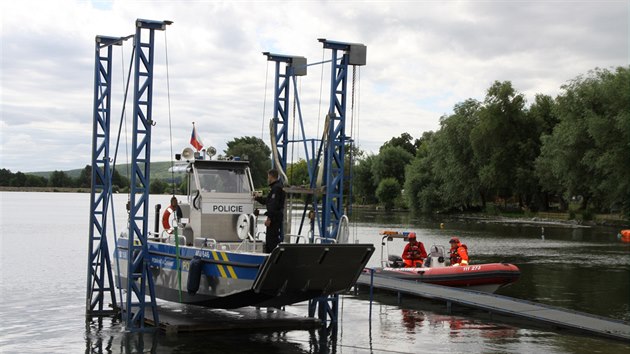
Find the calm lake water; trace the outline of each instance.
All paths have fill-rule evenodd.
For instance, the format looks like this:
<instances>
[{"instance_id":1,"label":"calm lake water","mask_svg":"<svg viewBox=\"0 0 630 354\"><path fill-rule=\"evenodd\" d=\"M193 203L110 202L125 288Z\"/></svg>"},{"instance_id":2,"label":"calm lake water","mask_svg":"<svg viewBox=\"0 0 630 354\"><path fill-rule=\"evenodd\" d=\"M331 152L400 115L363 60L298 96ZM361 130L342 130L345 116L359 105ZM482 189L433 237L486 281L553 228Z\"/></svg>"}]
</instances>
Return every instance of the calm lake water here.
<instances>
[{"instance_id":1,"label":"calm lake water","mask_svg":"<svg viewBox=\"0 0 630 354\"><path fill-rule=\"evenodd\" d=\"M110 317L85 323L85 307L89 221L89 194L0 192L1 235L0 244L0 353L398 353L612 353L629 352L630 345L616 341L555 331L528 325L490 321L486 315L468 311L447 315L443 305L419 299L407 299L399 306L394 295L378 294L370 310L367 294L341 296L341 316L336 336L319 331L226 331L211 333L179 335L123 333L120 322ZM519 266L523 274L516 284L500 290L500 294L623 320L630 321L630 245L618 242L616 228L573 228L562 226L544 226L544 239L540 225L485 223L453 219L424 219L402 214L355 212L351 237L377 245L377 251L370 261L371 267L379 264L380 251L378 231L386 229L415 231L427 247L433 244L447 245L449 237L456 234L468 247L473 263L508 261ZM126 229L125 195L115 195L117 232ZM307 315L306 303L287 307L288 312ZM152 196L149 202L167 204L170 196ZM403 244L389 249L393 253L401 253Z\"/></svg>"}]
</instances>

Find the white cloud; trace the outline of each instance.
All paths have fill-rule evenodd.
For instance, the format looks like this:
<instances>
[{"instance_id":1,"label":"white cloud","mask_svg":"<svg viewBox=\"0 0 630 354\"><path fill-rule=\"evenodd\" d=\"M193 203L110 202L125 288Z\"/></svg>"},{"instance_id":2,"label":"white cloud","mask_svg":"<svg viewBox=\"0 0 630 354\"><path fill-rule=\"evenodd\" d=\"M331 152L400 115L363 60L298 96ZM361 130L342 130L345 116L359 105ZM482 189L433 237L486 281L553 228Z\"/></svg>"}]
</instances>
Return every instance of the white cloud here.
<instances>
[{"instance_id":1,"label":"white cloud","mask_svg":"<svg viewBox=\"0 0 630 354\"><path fill-rule=\"evenodd\" d=\"M494 80L508 80L531 101L536 93L557 95L563 83L596 67L628 66L628 1L416 1L258 1L185 1L41 1L2 1L2 33L0 148L0 167L22 172L79 168L89 163L92 125L94 42L95 35L122 36L134 33L135 18L175 21L164 33L158 32L156 38L154 101L153 160L166 160L170 157L171 131L175 153L189 141L192 120L196 122L203 141L223 152L226 142L240 136L262 136L268 140L267 122L272 113L273 66L267 63L262 51L306 56L311 64L329 58L329 51L323 51L316 38L365 43L368 51L368 65L361 68L356 88L361 94L356 103L354 136L364 149L376 151L383 142L406 131L418 138L425 131L439 129L439 117L450 112L455 104L470 98L482 99ZM309 75L298 80L307 135L314 139L328 107L329 65L309 67ZM114 49L114 95L112 132L115 136L122 107L123 81L131 52L131 42ZM172 130L170 129L166 68L166 47L167 43ZM129 104L127 118L132 118Z\"/></svg>"}]
</instances>

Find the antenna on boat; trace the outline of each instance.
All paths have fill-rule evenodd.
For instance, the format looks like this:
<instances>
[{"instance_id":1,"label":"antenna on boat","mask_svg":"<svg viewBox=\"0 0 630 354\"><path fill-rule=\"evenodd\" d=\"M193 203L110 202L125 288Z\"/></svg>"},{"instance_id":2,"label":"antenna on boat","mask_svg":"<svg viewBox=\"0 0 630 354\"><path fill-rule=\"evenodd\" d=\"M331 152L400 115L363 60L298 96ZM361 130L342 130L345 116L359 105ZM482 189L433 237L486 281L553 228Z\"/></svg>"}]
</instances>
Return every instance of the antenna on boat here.
<instances>
[{"instance_id":1,"label":"antenna on boat","mask_svg":"<svg viewBox=\"0 0 630 354\"><path fill-rule=\"evenodd\" d=\"M170 155L170 159L171 169L170 167L171 175L171 184L172 194L174 197L175 192L174 163L173 145L172 122L171 108L170 93L170 82L169 67L168 54L167 35L165 30L164 32L165 54L166 80L167 88L167 99L168 117L169 133Z\"/></svg>"}]
</instances>

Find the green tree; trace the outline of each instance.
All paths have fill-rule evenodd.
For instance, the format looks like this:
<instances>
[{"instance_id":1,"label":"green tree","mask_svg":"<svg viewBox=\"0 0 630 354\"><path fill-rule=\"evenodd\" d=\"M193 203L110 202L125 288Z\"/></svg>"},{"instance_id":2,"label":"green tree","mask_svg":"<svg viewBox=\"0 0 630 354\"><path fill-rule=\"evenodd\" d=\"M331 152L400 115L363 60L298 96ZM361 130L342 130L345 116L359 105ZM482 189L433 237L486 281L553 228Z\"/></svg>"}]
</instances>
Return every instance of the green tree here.
<instances>
[{"instance_id":1,"label":"green tree","mask_svg":"<svg viewBox=\"0 0 630 354\"><path fill-rule=\"evenodd\" d=\"M379 151L386 147L398 146L402 148L408 152L413 156L415 156L417 147L413 141L413 137L409 133L405 132L406 133L402 133L400 137L394 137L389 140L382 145Z\"/></svg>"},{"instance_id":2,"label":"green tree","mask_svg":"<svg viewBox=\"0 0 630 354\"><path fill-rule=\"evenodd\" d=\"M610 211L621 208L630 216L630 67L620 67L613 71L596 69L591 75L591 79L586 79L583 87L575 88L583 98L588 109L586 113L588 134L592 137L595 146L584 157L584 161L593 168L596 177L591 187L597 208L604 211Z\"/></svg>"},{"instance_id":3,"label":"green tree","mask_svg":"<svg viewBox=\"0 0 630 354\"><path fill-rule=\"evenodd\" d=\"M163 194L166 192L165 191L169 190L169 184L159 179L155 179L150 182L149 189L150 194Z\"/></svg>"},{"instance_id":4,"label":"green tree","mask_svg":"<svg viewBox=\"0 0 630 354\"><path fill-rule=\"evenodd\" d=\"M186 195L188 192L188 178L182 178L182 181L179 186L179 192L184 195Z\"/></svg>"},{"instance_id":5,"label":"green tree","mask_svg":"<svg viewBox=\"0 0 630 354\"><path fill-rule=\"evenodd\" d=\"M48 182L46 178L42 176L38 176L30 174L26 174L26 177L24 186L29 187L43 187L47 186Z\"/></svg>"},{"instance_id":6,"label":"green tree","mask_svg":"<svg viewBox=\"0 0 630 354\"><path fill-rule=\"evenodd\" d=\"M227 150L224 151L226 155L237 156L250 161L250 167L255 188L263 187L267 185L267 172L271 166L271 149L259 138L252 136L250 137L245 137L237 138L227 143Z\"/></svg>"},{"instance_id":7,"label":"green tree","mask_svg":"<svg viewBox=\"0 0 630 354\"><path fill-rule=\"evenodd\" d=\"M379 201L379 202L383 204L386 210L391 210L393 207L397 198L400 196L401 191L401 187L399 183L394 177L383 178L379 184L376 190L376 195Z\"/></svg>"},{"instance_id":8,"label":"green tree","mask_svg":"<svg viewBox=\"0 0 630 354\"><path fill-rule=\"evenodd\" d=\"M534 121L535 126L538 127L539 139L542 134L551 134L555 126L558 124L559 120L556 110L556 105L554 100L551 96L539 94L536 94L534 102L527 111L529 118Z\"/></svg>"},{"instance_id":9,"label":"green tree","mask_svg":"<svg viewBox=\"0 0 630 354\"><path fill-rule=\"evenodd\" d=\"M79 187L90 188L91 186L92 165L86 165L81 171L75 182L75 186Z\"/></svg>"},{"instance_id":10,"label":"green tree","mask_svg":"<svg viewBox=\"0 0 630 354\"><path fill-rule=\"evenodd\" d=\"M72 178L70 178L65 172L56 170L51 173L49 180L49 186L52 187L71 187L73 183Z\"/></svg>"},{"instance_id":11,"label":"green tree","mask_svg":"<svg viewBox=\"0 0 630 354\"><path fill-rule=\"evenodd\" d=\"M552 134L543 136L541 153L536 162L536 171L544 189L558 192L559 185L565 197L582 196L581 209L586 209L591 201L594 207L606 210L621 208L626 214L630 214L630 154L628 154L628 142L630 138L630 67L620 67L613 71L602 69L593 70L585 77L580 76L563 87L564 92L556 98L559 122L554 128Z\"/></svg>"},{"instance_id":12,"label":"green tree","mask_svg":"<svg viewBox=\"0 0 630 354\"><path fill-rule=\"evenodd\" d=\"M362 204L375 204L377 201L374 191L377 187L372 170L373 162L377 156L373 155L369 155L357 161L354 168L353 175L353 192L355 200Z\"/></svg>"},{"instance_id":13,"label":"green tree","mask_svg":"<svg viewBox=\"0 0 630 354\"><path fill-rule=\"evenodd\" d=\"M289 179L289 185L296 186L309 186L310 182L306 160L300 159L295 163L289 164L286 174Z\"/></svg>"},{"instance_id":14,"label":"green tree","mask_svg":"<svg viewBox=\"0 0 630 354\"><path fill-rule=\"evenodd\" d=\"M372 163L372 171L376 184L380 184L380 181L387 178L395 178L401 186L404 182L406 165L412 160L413 155L400 146L383 146L380 150L379 154L375 157Z\"/></svg>"},{"instance_id":15,"label":"green tree","mask_svg":"<svg viewBox=\"0 0 630 354\"><path fill-rule=\"evenodd\" d=\"M113 188L115 185L118 189L122 189L129 188L130 186L130 182L128 178L124 176L119 173L118 169L114 169L112 175L112 184Z\"/></svg>"},{"instance_id":16,"label":"green tree","mask_svg":"<svg viewBox=\"0 0 630 354\"><path fill-rule=\"evenodd\" d=\"M478 116L481 104L473 98L455 105L453 115L440 119L441 128L431 141L433 146L429 151L432 164L432 172L438 182L440 196L442 205L459 208L463 210L471 208L476 201L480 201L483 206L486 200L486 189L481 186L479 175L479 160L475 155L471 143L471 133L479 124Z\"/></svg>"},{"instance_id":17,"label":"green tree","mask_svg":"<svg viewBox=\"0 0 630 354\"><path fill-rule=\"evenodd\" d=\"M431 158L437 154L431 152L435 145L432 141L435 137L436 133L432 132L425 132L421 138L417 140L418 144L417 152L415 157L407 167L405 175L404 194L407 204L412 211L416 212L429 213L434 211L442 206L441 198L439 190L440 185L433 172L435 166Z\"/></svg>"},{"instance_id":18,"label":"green tree","mask_svg":"<svg viewBox=\"0 0 630 354\"><path fill-rule=\"evenodd\" d=\"M26 175L23 173L19 171L18 172L14 174L11 180L10 185L14 187L24 187L26 183Z\"/></svg>"},{"instance_id":19,"label":"green tree","mask_svg":"<svg viewBox=\"0 0 630 354\"><path fill-rule=\"evenodd\" d=\"M526 112L527 123L529 128L523 134L528 134L527 139L521 141L519 148L522 152L523 157L516 171L516 192L524 205L534 211L541 209L548 210L550 201L549 192L543 190L540 181L538 173L536 171L535 160L540 155L542 143L542 136L551 133L558 122L557 115L555 111L555 102L552 97L545 95L537 94L533 103Z\"/></svg>"},{"instance_id":20,"label":"green tree","mask_svg":"<svg viewBox=\"0 0 630 354\"><path fill-rule=\"evenodd\" d=\"M471 142L475 157L479 164L479 176L481 187L490 191L495 195L505 200L512 196L515 188L514 184L517 178L517 166L522 163L520 144L529 135L525 134L528 128L525 123L525 117L524 108L525 100L523 95L517 92L509 81L501 82L496 82L489 88L484 103L478 113L479 122L471 132Z\"/></svg>"},{"instance_id":21,"label":"green tree","mask_svg":"<svg viewBox=\"0 0 630 354\"><path fill-rule=\"evenodd\" d=\"M13 177L13 173L10 170L2 168L1 170L0 168L0 186L9 186L12 178Z\"/></svg>"}]
</instances>

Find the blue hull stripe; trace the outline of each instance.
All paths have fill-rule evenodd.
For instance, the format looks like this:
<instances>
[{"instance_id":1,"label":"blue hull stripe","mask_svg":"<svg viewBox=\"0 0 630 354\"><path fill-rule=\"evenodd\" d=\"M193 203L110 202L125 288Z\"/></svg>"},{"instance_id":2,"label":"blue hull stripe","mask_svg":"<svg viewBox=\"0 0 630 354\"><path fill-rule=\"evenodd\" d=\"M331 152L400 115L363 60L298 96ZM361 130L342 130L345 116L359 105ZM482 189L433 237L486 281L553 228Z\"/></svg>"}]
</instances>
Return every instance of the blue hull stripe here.
<instances>
[{"instance_id":1,"label":"blue hull stripe","mask_svg":"<svg viewBox=\"0 0 630 354\"><path fill-rule=\"evenodd\" d=\"M267 255L246 254L205 249L197 249L186 247L180 247L180 259L182 272L188 272L190 259L198 257L211 263L204 262L202 270L205 275L223 278L253 280L255 279L261 266L267 257ZM175 245L163 244L149 243L150 266L166 269L177 270L175 253L176 249ZM127 259L128 239L120 239L118 240L119 246L119 254L121 259Z\"/></svg>"}]
</instances>

